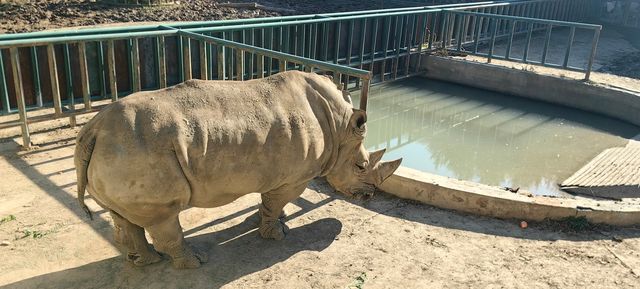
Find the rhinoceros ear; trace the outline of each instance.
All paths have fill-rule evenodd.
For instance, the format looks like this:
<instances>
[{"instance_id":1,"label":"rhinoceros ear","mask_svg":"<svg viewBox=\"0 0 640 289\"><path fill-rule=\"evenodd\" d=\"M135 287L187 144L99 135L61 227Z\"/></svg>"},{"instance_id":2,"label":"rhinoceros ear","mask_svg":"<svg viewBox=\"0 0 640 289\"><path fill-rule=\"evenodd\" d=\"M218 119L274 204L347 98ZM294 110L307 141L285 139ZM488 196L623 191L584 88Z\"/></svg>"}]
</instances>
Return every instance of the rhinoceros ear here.
<instances>
[{"instance_id":1,"label":"rhinoceros ear","mask_svg":"<svg viewBox=\"0 0 640 289\"><path fill-rule=\"evenodd\" d=\"M358 109L353 108L353 113L350 119L350 125L354 132L358 135L363 136L366 130L365 124L366 122L367 117L366 115L366 111Z\"/></svg>"}]
</instances>

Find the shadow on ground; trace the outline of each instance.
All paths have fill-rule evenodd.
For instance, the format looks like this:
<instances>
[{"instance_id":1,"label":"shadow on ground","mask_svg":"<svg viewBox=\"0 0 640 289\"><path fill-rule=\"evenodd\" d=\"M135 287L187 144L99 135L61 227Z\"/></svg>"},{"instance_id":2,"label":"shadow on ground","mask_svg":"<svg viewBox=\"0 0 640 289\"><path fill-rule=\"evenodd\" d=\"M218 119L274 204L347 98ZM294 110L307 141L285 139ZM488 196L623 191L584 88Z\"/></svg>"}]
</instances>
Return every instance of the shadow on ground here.
<instances>
[{"instance_id":1,"label":"shadow on ground","mask_svg":"<svg viewBox=\"0 0 640 289\"><path fill-rule=\"evenodd\" d=\"M341 232L343 223L333 218L324 218L303 226L292 229L283 241L264 240L258 236L254 220L248 220L238 225L225 230L196 236L187 239L191 244L208 252L211 260L198 269L190 270L176 270L166 261L141 268L136 268L121 257L116 257L70 269L29 278L0 288L147 288L173 288L179 283L179 288L218 288L225 284L250 274L270 267L289 258L300 251L321 251L327 248Z\"/></svg>"}]
</instances>

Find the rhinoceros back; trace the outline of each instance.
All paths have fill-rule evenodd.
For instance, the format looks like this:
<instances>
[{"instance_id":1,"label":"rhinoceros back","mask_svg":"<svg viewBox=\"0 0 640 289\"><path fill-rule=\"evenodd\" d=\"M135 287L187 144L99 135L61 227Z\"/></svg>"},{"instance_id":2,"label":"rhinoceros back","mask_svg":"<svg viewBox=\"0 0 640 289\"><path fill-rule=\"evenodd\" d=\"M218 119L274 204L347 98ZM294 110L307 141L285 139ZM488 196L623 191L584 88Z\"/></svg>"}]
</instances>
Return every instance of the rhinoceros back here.
<instances>
[{"instance_id":1,"label":"rhinoceros back","mask_svg":"<svg viewBox=\"0 0 640 289\"><path fill-rule=\"evenodd\" d=\"M221 205L249 192L264 192L286 184L312 179L321 171L329 143L332 139L330 132L332 117L327 115L328 108L309 95L314 93L302 73L283 73L266 79L242 82L229 82L193 80L164 90L134 94L112 105L101 112L88 130L93 131L96 145L101 154L101 162L109 162L109 166L135 164L136 169L128 171L124 167L122 174L138 174L140 180L165 179L179 178L175 174L176 168L167 168L176 165L188 182L190 193L188 197L180 198L179 202L204 207L211 207ZM138 182L132 188L138 188L151 185ZM102 169L95 163L95 172ZM95 186L110 186L96 182ZM101 168L112 173L111 168Z\"/></svg>"}]
</instances>

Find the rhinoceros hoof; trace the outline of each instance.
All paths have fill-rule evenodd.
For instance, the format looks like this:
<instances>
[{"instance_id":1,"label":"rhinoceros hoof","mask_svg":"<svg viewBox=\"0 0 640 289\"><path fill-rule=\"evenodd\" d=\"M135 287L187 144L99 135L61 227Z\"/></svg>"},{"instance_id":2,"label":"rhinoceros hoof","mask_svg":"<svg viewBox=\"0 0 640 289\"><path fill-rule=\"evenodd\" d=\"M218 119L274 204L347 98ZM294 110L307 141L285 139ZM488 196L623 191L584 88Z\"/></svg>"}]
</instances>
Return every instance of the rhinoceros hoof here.
<instances>
[{"instance_id":1,"label":"rhinoceros hoof","mask_svg":"<svg viewBox=\"0 0 640 289\"><path fill-rule=\"evenodd\" d=\"M208 260L208 256L206 253L196 250L187 250L183 256L174 258L172 263L175 269L190 269L199 268L202 263L206 263Z\"/></svg>"},{"instance_id":2,"label":"rhinoceros hoof","mask_svg":"<svg viewBox=\"0 0 640 289\"><path fill-rule=\"evenodd\" d=\"M127 260L131 262L136 266L140 267L155 263L156 263L162 260L161 256L156 252L149 252L142 254L134 252L129 252L127 255Z\"/></svg>"},{"instance_id":3,"label":"rhinoceros hoof","mask_svg":"<svg viewBox=\"0 0 640 289\"><path fill-rule=\"evenodd\" d=\"M289 229L284 223L279 220L276 220L272 222L267 222L262 224L259 229L259 232L262 237L266 239L283 240L287 233L288 233Z\"/></svg>"}]
</instances>

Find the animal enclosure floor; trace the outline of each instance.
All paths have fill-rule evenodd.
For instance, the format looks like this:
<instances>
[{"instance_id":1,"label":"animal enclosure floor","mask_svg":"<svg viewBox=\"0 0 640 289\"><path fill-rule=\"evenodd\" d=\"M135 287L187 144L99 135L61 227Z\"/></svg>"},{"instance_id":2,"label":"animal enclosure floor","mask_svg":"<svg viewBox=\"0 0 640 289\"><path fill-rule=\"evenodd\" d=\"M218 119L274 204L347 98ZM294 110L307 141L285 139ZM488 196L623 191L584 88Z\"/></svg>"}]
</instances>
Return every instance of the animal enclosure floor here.
<instances>
[{"instance_id":1,"label":"animal enclosure floor","mask_svg":"<svg viewBox=\"0 0 640 289\"><path fill-rule=\"evenodd\" d=\"M89 198L88 203L95 214L95 221L88 220L77 205L73 161L74 139L78 129L49 127L32 135L38 150L19 152L14 139L0 140L0 243L0 288L346 288L350 286L369 288L640 288L640 229L598 227L575 233L564 231L563 226L548 223L532 224L526 230L518 227L519 220L500 220L451 212L379 194L367 202L350 201L335 193L321 180L314 181L300 198L286 207L290 232L284 241L261 240L255 230L258 195L249 195L221 208L209 209L189 209L180 215L188 242L208 252L211 260L198 270L177 271L166 261L138 269L123 261L122 249L113 244L110 217ZM79 123L87 120L82 116ZM60 125L64 120L53 122Z\"/></svg>"}]
</instances>

